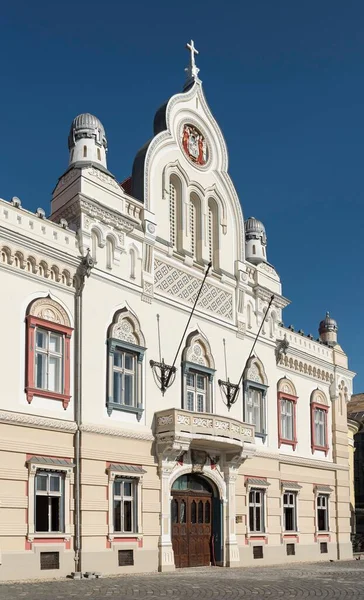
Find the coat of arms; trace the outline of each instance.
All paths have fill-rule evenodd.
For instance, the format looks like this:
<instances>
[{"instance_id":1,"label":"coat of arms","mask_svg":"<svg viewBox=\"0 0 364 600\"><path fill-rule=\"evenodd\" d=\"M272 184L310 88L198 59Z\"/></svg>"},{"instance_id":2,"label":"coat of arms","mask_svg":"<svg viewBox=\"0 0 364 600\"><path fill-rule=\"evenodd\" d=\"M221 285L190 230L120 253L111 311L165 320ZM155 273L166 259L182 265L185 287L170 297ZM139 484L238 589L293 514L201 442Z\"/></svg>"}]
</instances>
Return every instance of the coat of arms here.
<instances>
[{"instance_id":1,"label":"coat of arms","mask_svg":"<svg viewBox=\"0 0 364 600\"><path fill-rule=\"evenodd\" d=\"M205 138L197 128L189 124L185 124L183 128L182 141L182 145L184 150L186 154L193 162L198 164L202 166L206 164L207 160L207 147Z\"/></svg>"}]
</instances>

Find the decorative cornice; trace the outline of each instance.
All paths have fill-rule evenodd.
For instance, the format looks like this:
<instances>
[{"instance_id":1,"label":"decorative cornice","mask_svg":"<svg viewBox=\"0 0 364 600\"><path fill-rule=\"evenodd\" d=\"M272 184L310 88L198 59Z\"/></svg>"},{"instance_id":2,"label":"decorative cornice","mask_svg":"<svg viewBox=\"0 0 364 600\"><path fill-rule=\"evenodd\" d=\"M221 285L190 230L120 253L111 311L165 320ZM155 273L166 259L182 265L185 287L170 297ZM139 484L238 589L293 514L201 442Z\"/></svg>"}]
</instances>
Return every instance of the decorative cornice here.
<instances>
[{"instance_id":1,"label":"decorative cornice","mask_svg":"<svg viewBox=\"0 0 364 600\"><path fill-rule=\"evenodd\" d=\"M253 289L257 297L267 302L269 302L272 296L272 291L264 287L259 285L255 285ZM274 294L274 298L273 305L280 309L284 308L290 304L290 300L280 295Z\"/></svg>"},{"instance_id":2,"label":"decorative cornice","mask_svg":"<svg viewBox=\"0 0 364 600\"><path fill-rule=\"evenodd\" d=\"M63 432L69 432L73 433L76 429L76 424L73 422L54 419L27 414L7 411L0 411L0 423L8 424L13 424L22 426L53 430Z\"/></svg>"},{"instance_id":3,"label":"decorative cornice","mask_svg":"<svg viewBox=\"0 0 364 600\"><path fill-rule=\"evenodd\" d=\"M120 437L131 439L135 439L149 441L154 441L154 437L151 433L134 431L132 430L118 429L111 427L104 427L96 425L89 424L85 424L80 427L81 431L94 434L105 435Z\"/></svg>"}]
</instances>

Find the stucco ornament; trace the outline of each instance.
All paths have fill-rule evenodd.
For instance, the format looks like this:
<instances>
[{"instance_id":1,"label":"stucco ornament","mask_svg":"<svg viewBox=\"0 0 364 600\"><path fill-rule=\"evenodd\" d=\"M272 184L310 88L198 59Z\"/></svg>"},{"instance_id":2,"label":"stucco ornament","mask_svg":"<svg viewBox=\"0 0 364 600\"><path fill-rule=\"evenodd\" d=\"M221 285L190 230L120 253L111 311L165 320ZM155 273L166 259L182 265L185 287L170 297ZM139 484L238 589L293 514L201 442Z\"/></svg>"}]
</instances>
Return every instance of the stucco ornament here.
<instances>
[{"instance_id":1,"label":"stucco ornament","mask_svg":"<svg viewBox=\"0 0 364 600\"><path fill-rule=\"evenodd\" d=\"M65 310L58 303L48 297L35 300L32 304L29 311L29 315L52 322L60 324L65 326L70 327L70 321L68 316Z\"/></svg>"}]
</instances>

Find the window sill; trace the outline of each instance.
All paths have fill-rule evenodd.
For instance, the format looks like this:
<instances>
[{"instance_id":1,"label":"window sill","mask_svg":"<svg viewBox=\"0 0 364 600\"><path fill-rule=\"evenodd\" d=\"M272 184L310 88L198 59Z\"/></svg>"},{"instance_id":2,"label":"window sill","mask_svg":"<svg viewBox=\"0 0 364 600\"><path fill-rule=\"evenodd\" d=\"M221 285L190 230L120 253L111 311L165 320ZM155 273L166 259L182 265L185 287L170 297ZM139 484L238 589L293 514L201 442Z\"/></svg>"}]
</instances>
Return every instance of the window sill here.
<instances>
[{"instance_id":1,"label":"window sill","mask_svg":"<svg viewBox=\"0 0 364 600\"><path fill-rule=\"evenodd\" d=\"M137 420L140 421L141 418L144 411L144 408L140 407L135 407L131 406L123 405L109 401L107 404L107 412L110 417L113 411L113 410L135 414L137 416Z\"/></svg>"},{"instance_id":2,"label":"window sill","mask_svg":"<svg viewBox=\"0 0 364 600\"><path fill-rule=\"evenodd\" d=\"M294 451L295 449L296 451L297 441L298 440L292 440L281 438L279 440L279 447L281 447L281 445L288 445L292 447Z\"/></svg>"},{"instance_id":3,"label":"window sill","mask_svg":"<svg viewBox=\"0 0 364 600\"><path fill-rule=\"evenodd\" d=\"M35 532L27 535L27 540L33 543L37 543L37 541L47 541L51 542L55 540L62 542L70 541L72 535L58 532L52 533Z\"/></svg>"},{"instance_id":4,"label":"window sill","mask_svg":"<svg viewBox=\"0 0 364 600\"><path fill-rule=\"evenodd\" d=\"M122 540L135 540L136 542L142 539L143 535L140 533L131 532L129 533L119 533L115 532L113 533L108 535L108 537L109 541Z\"/></svg>"},{"instance_id":5,"label":"window sill","mask_svg":"<svg viewBox=\"0 0 364 600\"><path fill-rule=\"evenodd\" d=\"M320 451L325 453L325 456L327 456L329 451L329 447L327 446L323 446L313 445L311 446L312 454L316 451Z\"/></svg>"},{"instance_id":6,"label":"window sill","mask_svg":"<svg viewBox=\"0 0 364 600\"><path fill-rule=\"evenodd\" d=\"M263 433L255 431L255 437L258 438L262 439L263 443L264 443L267 437L267 434L265 433Z\"/></svg>"},{"instance_id":7,"label":"window sill","mask_svg":"<svg viewBox=\"0 0 364 600\"><path fill-rule=\"evenodd\" d=\"M62 394L54 392L47 390L28 387L25 389L28 405L32 402L34 396L38 396L40 397L58 401L62 402L62 407L66 410L69 404L71 396L66 394Z\"/></svg>"}]
</instances>

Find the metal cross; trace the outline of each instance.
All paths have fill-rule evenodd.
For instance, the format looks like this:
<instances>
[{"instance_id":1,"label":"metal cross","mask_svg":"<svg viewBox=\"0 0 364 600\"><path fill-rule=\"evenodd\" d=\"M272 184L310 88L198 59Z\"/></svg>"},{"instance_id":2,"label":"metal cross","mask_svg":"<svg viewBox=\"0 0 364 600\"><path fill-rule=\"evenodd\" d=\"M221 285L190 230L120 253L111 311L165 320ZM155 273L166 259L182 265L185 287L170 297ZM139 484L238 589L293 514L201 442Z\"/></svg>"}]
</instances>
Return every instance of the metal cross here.
<instances>
[{"instance_id":1,"label":"metal cross","mask_svg":"<svg viewBox=\"0 0 364 600\"><path fill-rule=\"evenodd\" d=\"M186 44L186 48L190 50L191 54L191 67L192 69L196 67L195 58L195 54L199 54L199 51L195 48L193 39L191 42Z\"/></svg>"}]
</instances>

